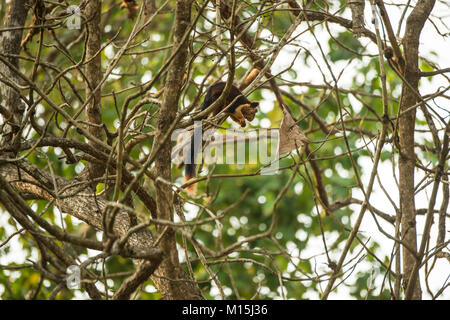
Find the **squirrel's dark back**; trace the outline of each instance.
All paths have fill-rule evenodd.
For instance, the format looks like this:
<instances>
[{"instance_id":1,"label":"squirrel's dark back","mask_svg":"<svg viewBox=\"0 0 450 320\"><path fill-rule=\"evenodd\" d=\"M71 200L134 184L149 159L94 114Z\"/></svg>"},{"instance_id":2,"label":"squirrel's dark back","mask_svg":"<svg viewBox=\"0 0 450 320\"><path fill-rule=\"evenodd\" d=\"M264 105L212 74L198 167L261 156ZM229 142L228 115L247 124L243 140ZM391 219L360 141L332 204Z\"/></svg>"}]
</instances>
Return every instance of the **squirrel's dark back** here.
<instances>
[{"instance_id":1,"label":"squirrel's dark back","mask_svg":"<svg viewBox=\"0 0 450 320\"><path fill-rule=\"evenodd\" d=\"M225 103L213 111L213 115L217 114L222 110L238 96L239 96L235 103L227 109L226 113L233 113L238 106L245 104L249 104L251 103L246 97L242 95L242 93L236 86L232 85L228 96L225 100ZM210 87L207 92L202 105L202 110L207 108L215 101L219 98L221 94L225 87L226 83L224 82L217 82Z\"/></svg>"}]
</instances>

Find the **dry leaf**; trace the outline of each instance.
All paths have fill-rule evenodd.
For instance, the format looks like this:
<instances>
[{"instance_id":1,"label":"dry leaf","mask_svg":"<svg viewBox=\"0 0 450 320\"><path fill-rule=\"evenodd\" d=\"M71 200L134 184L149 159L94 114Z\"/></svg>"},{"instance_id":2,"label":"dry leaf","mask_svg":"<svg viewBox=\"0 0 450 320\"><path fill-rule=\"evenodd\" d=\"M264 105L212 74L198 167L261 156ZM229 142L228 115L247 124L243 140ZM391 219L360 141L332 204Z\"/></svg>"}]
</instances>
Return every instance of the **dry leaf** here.
<instances>
[{"instance_id":1,"label":"dry leaf","mask_svg":"<svg viewBox=\"0 0 450 320\"><path fill-rule=\"evenodd\" d=\"M283 117L280 129L279 130L279 135L278 154L280 155L300 148L309 142L307 138L303 132L289 113L283 108Z\"/></svg>"}]
</instances>

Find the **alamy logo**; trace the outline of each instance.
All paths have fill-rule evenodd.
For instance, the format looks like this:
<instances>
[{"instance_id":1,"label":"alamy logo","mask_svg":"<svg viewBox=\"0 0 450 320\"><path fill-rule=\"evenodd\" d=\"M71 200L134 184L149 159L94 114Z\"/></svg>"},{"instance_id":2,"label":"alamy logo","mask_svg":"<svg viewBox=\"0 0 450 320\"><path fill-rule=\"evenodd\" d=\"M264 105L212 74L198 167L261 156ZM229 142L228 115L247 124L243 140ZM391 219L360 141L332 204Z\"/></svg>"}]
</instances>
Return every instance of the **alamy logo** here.
<instances>
[{"instance_id":1,"label":"alamy logo","mask_svg":"<svg viewBox=\"0 0 450 320\"><path fill-rule=\"evenodd\" d=\"M79 6L76 5L72 5L68 7L66 11L69 16L66 23L68 29L81 29L81 11Z\"/></svg>"},{"instance_id":2,"label":"alamy logo","mask_svg":"<svg viewBox=\"0 0 450 320\"><path fill-rule=\"evenodd\" d=\"M203 163L207 165L212 164L261 164L261 174L274 174L278 172L279 164L278 160L279 158L278 150L279 132L277 129L259 129L243 131L241 130L228 130L223 134L214 129L209 129L203 132L201 122L199 121L194 123L194 130L189 131L182 129L174 131L172 135L172 140L178 142L172 153L172 162L176 165L183 164L198 164Z\"/></svg>"},{"instance_id":3,"label":"alamy logo","mask_svg":"<svg viewBox=\"0 0 450 320\"><path fill-rule=\"evenodd\" d=\"M67 273L66 281L66 285L68 289L80 289L81 287L81 276L80 267L77 265L72 265L68 267L66 271Z\"/></svg>"}]
</instances>

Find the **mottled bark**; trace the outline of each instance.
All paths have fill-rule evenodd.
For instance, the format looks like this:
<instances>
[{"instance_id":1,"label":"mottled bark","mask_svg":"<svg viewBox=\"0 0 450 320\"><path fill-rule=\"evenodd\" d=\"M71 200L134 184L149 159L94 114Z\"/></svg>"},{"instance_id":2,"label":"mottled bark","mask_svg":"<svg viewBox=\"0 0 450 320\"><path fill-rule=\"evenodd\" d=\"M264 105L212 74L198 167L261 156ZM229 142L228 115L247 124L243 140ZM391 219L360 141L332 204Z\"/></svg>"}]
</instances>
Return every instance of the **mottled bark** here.
<instances>
[{"instance_id":1,"label":"mottled bark","mask_svg":"<svg viewBox=\"0 0 450 320\"><path fill-rule=\"evenodd\" d=\"M61 177L52 177L49 173L41 169L26 161L23 160L16 162L17 166L10 164L4 164L0 165L0 175L6 180L11 182L15 189L22 193L32 194L39 198L50 200L54 199L51 193L55 188L53 181L54 178L57 184L56 189L61 190L69 185L69 182ZM102 212L107 204L106 200L100 197L95 197L90 193L86 194L83 187L76 186L70 187L59 193L57 204L62 211L83 221L99 230L103 230L102 217ZM153 236L149 230L145 229L131 235L127 242L130 255L137 254L148 250L153 244ZM121 211L117 214L114 225L114 232L123 237L128 231L130 225L127 212Z\"/></svg>"},{"instance_id":2,"label":"mottled bark","mask_svg":"<svg viewBox=\"0 0 450 320\"><path fill-rule=\"evenodd\" d=\"M99 85L102 79L101 60L101 52L100 54L101 44L102 29L101 22L101 0L88 1L85 10L85 14L87 21L86 25L88 36L86 44L86 59L88 62L85 67L87 81L86 84L86 98L88 99L92 95L91 99L88 103L86 109L86 121L89 123L88 130L92 135L101 140L103 136L102 131L101 94L101 89ZM93 163L88 163L87 169L89 178L94 178L102 175L104 171L104 166ZM89 141L90 144L97 147L95 142Z\"/></svg>"},{"instance_id":3,"label":"mottled bark","mask_svg":"<svg viewBox=\"0 0 450 320\"><path fill-rule=\"evenodd\" d=\"M3 117L3 123L0 127L1 132L0 147L4 147L13 141L14 135L19 132L20 127L25 106L20 97L20 94L13 88L0 81L0 103L2 107L0 110ZM7 28L24 26L27 16L28 11L32 2L27 0L16 0L10 2L6 15L4 19L3 27ZM0 47L3 54L18 55L21 50L21 43L23 32L22 28L15 29L1 32L0 37ZM14 71L4 64L0 62L0 77L8 80L19 85L19 78ZM17 57L8 57L7 60L15 67L19 68L19 61ZM14 139L16 145L12 149L18 148L21 139Z\"/></svg>"},{"instance_id":4,"label":"mottled bark","mask_svg":"<svg viewBox=\"0 0 450 320\"><path fill-rule=\"evenodd\" d=\"M12 185L20 192L33 193L38 194L45 199L53 199L48 191L53 190L53 179L45 172L25 161L17 161L18 167L8 164L0 166L0 172L2 182L6 183L12 181ZM4 185L0 194L1 202L7 210L22 227L30 232L38 242L41 242L48 249L67 267L76 263L76 261L53 241L42 235L40 231L30 220L28 216L36 216L36 214L28 212L32 210L24 200L14 191L10 192L6 189L13 189ZM83 287L92 299L101 299L102 297L100 293L93 283L84 283ZM57 201L60 207L70 211L72 207L76 205L75 199L68 197L61 202ZM39 184L45 185L45 190L39 187ZM36 221L44 228L43 224ZM59 183L64 179L59 179ZM28 182L20 182L22 180ZM67 203L70 207L66 207Z\"/></svg>"},{"instance_id":5,"label":"mottled bark","mask_svg":"<svg viewBox=\"0 0 450 320\"><path fill-rule=\"evenodd\" d=\"M363 35L364 23L364 14L365 0L352 0L350 1L349 2L349 6L351 10L352 14L352 28L354 36L357 38L361 37Z\"/></svg>"},{"instance_id":6,"label":"mottled bark","mask_svg":"<svg viewBox=\"0 0 450 320\"><path fill-rule=\"evenodd\" d=\"M400 200L402 240L411 248L417 249L417 232L416 232L414 176L416 157L414 147L414 136L416 109L414 108L406 113L398 119L398 132L400 152L399 161L399 180ZM418 58L419 40L422 29L434 5L435 0L423 0L418 2L416 6L408 18L406 23L405 34L403 38L404 48L405 64L404 77L408 83L403 83L401 100L399 109L399 113L401 113L418 102L418 85L419 77ZM405 289L409 285L406 281L410 278L413 267L416 261L417 252L411 252L404 248L402 251L403 264L403 285ZM421 299L421 290L419 277L415 277L411 299Z\"/></svg>"},{"instance_id":7,"label":"mottled bark","mask_svg":"<svg viewBox=\"0 0 450 320\"><path fill-rule=\"evenodd\" d=\"M169 68L162 102L160 112L160 116L153 149L154 150L160 145L161 141L175 119L178 108L179 101L183 80L188 53L188 41L181 42L189 26L192 0L178 0L176 7L174 33L174 50L180 47ZM197 286L187 281L172 281L169 279L186 279L186 275L179 262L174 230L170 228L166 230L163 225L157 228L159 234L165 232L160 243L160 247L164 253L164 259L156 274L165 277L159 279L159 286L164 299L190 299L201 298L201 294ZM161 180L157 178L155 182L157 209L157 218L173 221L174 208L173 203L173 194L172 187ZM159 177L166 181L171 181L171 141L167 140L160 149L155 159L155 171Z\"/></svg>"},{"instance_id":8,"label":"mottled bark","mask_svg":"<svg viewBox=\"0 0 450 320\"><path fill-rule=\"evenodd\" d=\"M119 289L117 290L112 298L114 300L128 300L134 291L140 287L149 277L155 270L159 263L149 262L148 261L139 265L138 269L132 276L125 280Z\"/></svg>"}]
</instances>

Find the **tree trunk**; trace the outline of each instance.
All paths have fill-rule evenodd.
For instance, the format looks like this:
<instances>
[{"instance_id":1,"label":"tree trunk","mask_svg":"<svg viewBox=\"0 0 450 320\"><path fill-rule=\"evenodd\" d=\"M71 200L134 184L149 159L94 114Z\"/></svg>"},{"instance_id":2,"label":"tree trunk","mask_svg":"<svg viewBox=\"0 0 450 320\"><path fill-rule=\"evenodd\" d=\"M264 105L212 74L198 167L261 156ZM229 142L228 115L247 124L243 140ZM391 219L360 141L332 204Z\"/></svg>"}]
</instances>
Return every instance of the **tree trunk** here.
<instances>
[{"instance_id":1,"label":"tree trunk","mask_svg":"<svg viewBox=\"0 0 450 320\"><path fill-rule=\"evenodd\" d=\"M414 196L415 192L414 177L415 165L414 136L416 109L414 108L398 118L398 132L400 152L399 161L399 180L402 240L415 252L411 252L404 247L402 252L403 260L403 286L405 290L408 285L407 281L410 277L416 259L417 251L417 240ZM407 20L404 38L404 46L405 64L404 77L408 83L403 82L401 100L399 110L399 115L419 101L418 92L419 71L418 64L418 52L420 34L427 19L434 5L435 0L423 0L419 1ZM411 299L421 299L421 290L419 276L414 281L414 288Z\"/></svg>"},{"instance_id":2,"label":"tree trunk","mask_svg":"<svg viewBox=\"0 0 450 320\"><path fill-rule=\"evenodd\" d=\"M154 144L152 150L155 150L162 142L162 145L155 159L155 168L158 176L165 181L171 181L171 142L169 138L165 142L161 141L175 119L184 77L188 51L188 41L181 42L189 26L192 0L178 0L176 7L176 13L174 31L174 51L181 45L169 68L160 111L160 117L158 121L158 126ZM170 228L166 230L165 226L158 226L157 230L159 234L165 232L160 243L160 247L164 253L164 258L156 274L171 279L187 279L186 275L179 262L174 229ZM164 299L195 299L202 298L201 293L196 285L194 287L189 281L176 281L164 280L160 278L160 283L159 287ZM173 195L172 186L156 178L155 184L157 208L157 218L173 221L174 206L173 205Z\"/></svg>"},{"instance_id":3,"label":"tree trunk","mask_svg":"<svg viewBox=\"0 0 450 320\"><path fill-rule=\"evenodd\" d=\"M86 3L85 13L87 20L86 27L88 31L88 38L86 44L86 61L90 61L86 65L85 69L86 79L86 99L90 99L87 104L86 109L86 121L89 123L87 131L100 140L102 140L102 129L101 96L101 91L99 85L102 79L101 60L101 52L100 54L101 44L102 29L101 22L101 0L93 0ZM83 177L94 178L102 176L105 166L94 163L88 163L86 169L88 171L82 174ZM90 140L89 143L97 148L100 147Z\"/></svg>"},{"instance_id":4,"label":"tree trunk","mask_svg":"<svg viewBox=\"0 0 450 320\"><path fill-rule=\"evenodd\" d=\"M1 109L5 124L1 132L0 147L5 147L13 141L13 137L18 133L22 120L25 107L20 98L20 94L13 88L0 81L0 101L6 110ZM31 1L25 0L15 0L9 5L9 9L5 16L3 25L5 28L24 27ZM14 30L5 31L0 34L0 48L4 54L19 55L21 50L21 44L23 29L19 28ZM0 73L2 77L16 84L20 84L19 77L4 63L0 62ZM15 67L19 68L19 61L17 57L8 57L7 60ZM20 143L20 139L14 139L16 146L9 146L16 151Z\"/></svg>"}]
</instances>

